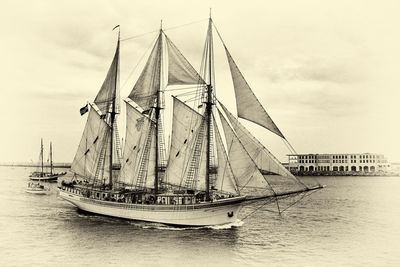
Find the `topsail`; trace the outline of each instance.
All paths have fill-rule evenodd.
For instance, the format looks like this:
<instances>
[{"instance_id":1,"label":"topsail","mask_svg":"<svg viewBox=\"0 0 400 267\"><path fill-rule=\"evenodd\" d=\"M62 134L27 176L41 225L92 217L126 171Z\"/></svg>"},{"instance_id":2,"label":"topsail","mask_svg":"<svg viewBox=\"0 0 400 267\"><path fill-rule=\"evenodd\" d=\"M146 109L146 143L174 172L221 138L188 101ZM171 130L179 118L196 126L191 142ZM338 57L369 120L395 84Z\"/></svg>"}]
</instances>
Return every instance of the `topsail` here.
<instances>
[{"instance_id":1,"label":"topsail","mask_svg":"<svg viewBox=\"0 0 400 267\"><path fill-rule=\"evenodd\" d=\"M203 84L205 83L198 73L181 53L175 45L171 41L168 37L166 37L168 52L168 85L174 85L197 84Z\"/></svg>"},{"instance_id":2,"label":"topsail","mask_svg":"<svg viewBox=\"0 0 400 267\"><path fill-rule=\"evenodd\" d=\"M115 101L116 109L118 113L119 107L119 97L117 94L117 86L119 82L119 77L118 73L119 65L119 41L117 47L117 48L111 65L102 86L95 99L94 102L97 106L103 115L104 113L110 112L112 107L113 101Z\"/></svg>"},{"instance_id":3,"label":"topsail","mask_svg":"<svg viewBox=\"0 0 400 267\"><path fill-rule=\"evenodd\" d=\"M253 92L241 73L232 57L229 52L225 46L225 49L229 64L235 92L237 108L238 117L251 121L267 129L281 137L284 138L283 134L281 132L268 114L263 107Z\"/></svg>"},{"instance_id":4,"label":"topsail","mask_svg":"<svg viewBox=\"0 0 400 267\"><path fill-rule=\"evenodd\" d=\"M155 101L157 98L157 94L160 89L160 82L161 60L161 49L162 35L160 34L155 44L147 62L140 76L131 92L128 97L137 103L142 109L147 110L155 106Z\"/></svg>"}]
</instances>

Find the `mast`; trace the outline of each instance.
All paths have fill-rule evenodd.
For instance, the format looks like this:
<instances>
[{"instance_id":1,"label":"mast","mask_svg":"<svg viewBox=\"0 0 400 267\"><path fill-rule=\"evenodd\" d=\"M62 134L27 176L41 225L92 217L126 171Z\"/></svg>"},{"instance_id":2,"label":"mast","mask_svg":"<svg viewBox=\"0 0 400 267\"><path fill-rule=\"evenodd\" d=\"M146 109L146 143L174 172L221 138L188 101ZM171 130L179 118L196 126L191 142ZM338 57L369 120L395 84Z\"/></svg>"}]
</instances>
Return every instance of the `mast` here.
<instances>
[{"instance_id":1,"label":"mast","mask_svg":"<svg viewBox=\"0 0 400 267\"><path fill-rule=\"evenodd\" d=\"M41 168L42 176L44 172L44 168L43 155L43 140L41 137L41 154L40 152L41 156Z\"/></svg>"},{"instance_id":2,"label":"mast","mask_svg":"<svg viewBox=\"0 0 400 267\"><path fill-rule=\"evenodd\" d=\"M53 173L53 169L52 154L52 142L50 142L50 175L54 174Z\"/></svg>"},{"instance_id":3,"label":"mast","mask_svg":"<svg viewBox=\"0 0 400 267\"><path fill-rule=\"evenodd\" d=\"M114 124L116 112L115 106L117 94L115 92L114 94L111 105L110 122L110 148L109 169L109 185L111 190L113 186L112 172L113 168L113 142L114 128ZM120 35L120 28L118 24L118 35L117 52L118 54L116 60L116 64L117 72L115 76L115 88L117 85L118 76L119 56Z\"/></svg>"},{"instance_id":4,"label":"mast","mask_svg":"<svg viewBox=\"0 0 400 267\"><path fill-rule=\"evenodd\" d=\"M210 167L211 145L211 131L212 109L213 102L212 95L213 88L212 81L213 66L212 57L213 53L212 30L212 22L211 15L210 13L208 32L208 66L209 82L207 85L207 94L206 111L207 133L207 142L206 165L206 178L205 182L206 192L206 201L210 201Z\"/></svg>"},{"instance_id":5,"label":"mast","mask_svg":"<svg viewBox=\"0 0 400 267\"><path fill-rule=\"evenodd\" d=\"M159 153L158 155L159 147L159 120L161 107L160 102L161 94L160 96L161 90L160 91L161 86L161 83L159 88L157 88L156 100L155 113L155 168L154 190L155 201L156 201L159 189ZM161 72L162 64L162 32L163 34L162 27L162 19L161 22L159 36L160 40L158 50L159 48L159 51L160 77L162 77L162 70ZM161 79L160 79L160 83L163 80Z\"/></svg>"}]
</instances>

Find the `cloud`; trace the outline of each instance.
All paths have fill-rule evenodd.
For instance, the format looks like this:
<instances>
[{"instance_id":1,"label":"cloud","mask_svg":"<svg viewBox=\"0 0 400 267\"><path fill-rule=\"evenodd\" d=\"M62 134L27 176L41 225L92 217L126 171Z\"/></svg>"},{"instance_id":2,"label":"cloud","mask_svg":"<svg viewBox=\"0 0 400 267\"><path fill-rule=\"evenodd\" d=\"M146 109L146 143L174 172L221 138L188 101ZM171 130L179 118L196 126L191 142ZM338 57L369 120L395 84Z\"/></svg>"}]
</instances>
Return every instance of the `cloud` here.
<instances>
[{"instance_id":1,"label":"cloud","mask_svg":"<svg viewBox=\"0 0 400 267\"><path fill-rule=\"evenodd\" d=\"M347 58L343 57L310 57L304 56L288 60L279 64L269 65L270 64L264 66L263 71L270 81L276 83L288 81L299 81L322 82L326 82L344 84L363 82L368 78L369 70L363 63L364 59L352 57Z\"/></svg>"}]
</instances>

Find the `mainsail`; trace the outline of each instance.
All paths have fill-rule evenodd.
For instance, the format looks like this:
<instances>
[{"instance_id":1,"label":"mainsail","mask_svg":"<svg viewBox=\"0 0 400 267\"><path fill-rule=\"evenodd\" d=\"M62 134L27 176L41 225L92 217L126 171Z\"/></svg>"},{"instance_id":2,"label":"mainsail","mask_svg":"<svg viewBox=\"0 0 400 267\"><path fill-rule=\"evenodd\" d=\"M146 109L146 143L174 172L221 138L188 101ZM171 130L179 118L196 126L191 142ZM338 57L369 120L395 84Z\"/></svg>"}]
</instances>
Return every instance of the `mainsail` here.
<instances>
[{"instance_id":1,"label":"mainsail","mask_svg":"<svg viewBox=\"0 0 400 267\"><path fill-rule=\"evenodd\" d=\"M174 97L173 100L173 117L172 128L171 145L169 161L166 171L166 182L172 185L184 187L186 183L185 176L189 162L192 158L192 153L194 150L197 139L198 142L198 135L202 130L203 116L198 113L181 101Z\"/></svg>"},{"instance_id":2,"label":"mainsail","mask_svg":"<svg viewBox=\"0 0 400 267\"><path fill-rule=\"evenodd\" d=\"M71 167L72 172L84 177L91 179L95 179L96 173L97 170L104 169L104 164L107 164L104 159L107 152L107 147L109 150L109 137L110 139L109 131L110 127L105 120L101 118L97 110L96 112L95 104L92 104L80 143ZM96 177L101 179L103 177Z\"/></svg>"},{"instance_id":3,"label":"mainsail","mask_svg":"<svg viewBox=\"0 0 400 267\"><path fill-rule=\"evenodd\" d=\"M154 176L155 162L153 154L151 152L155 150L154 146L155 132L155 123L136 109L128 102L126 102L126 112L127 116L126 121L126 135L122 165L120 172L119 182L124 185L132 185L139 188L144 187L146 183L154 181ZM154 185L152 183L150 187Z\"/></svg>"},{"instance_id":4,"label":"mainsail","mask_svg":"<svg viewBox=\"0 0 400 267\"><path fill-rule=\"evenodd\" d=\"M236 99L238 117L251 121L267 129L281 137L284 138L283 134L281 132L268 114L263 107L253 92L240 71L237 66L231 55L225 45L224 46L228 60L232 78L233 82Z\"/></svg>"},{"instance_id":5,"label":"mainsail","mask_svg":"<svg viewBox=\"0 0 400 267\"><path fill-rule=\"evenodd\" d=\"M119 161L114 159L116 154L118 159L119 150L117 154L116 152L119 148L114 144L119 144L119 140L115 137L116 133L114 127L116 128L115 117L118 112L118 96L117 89L119 81L119 52L120 42L118 37L117 48L112 62L105 79L91 107L82 137L78 149L71 167L71 169L75 174L86 177L94 183L103 184L107 183L112 186L112 163Z\"/></svg>"}]
</instances>

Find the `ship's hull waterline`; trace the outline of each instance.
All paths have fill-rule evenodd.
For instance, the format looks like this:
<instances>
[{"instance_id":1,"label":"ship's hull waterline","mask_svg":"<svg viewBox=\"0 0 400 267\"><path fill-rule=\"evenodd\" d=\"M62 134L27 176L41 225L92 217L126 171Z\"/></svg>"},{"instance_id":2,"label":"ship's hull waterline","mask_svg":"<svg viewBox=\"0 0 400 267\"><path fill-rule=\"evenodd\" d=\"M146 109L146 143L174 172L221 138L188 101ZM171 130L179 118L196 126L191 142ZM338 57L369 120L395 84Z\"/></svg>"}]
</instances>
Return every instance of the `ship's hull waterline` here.
<instances>
[{"instance_id":1,"label":"ship's hull waterline","mask_svg":"<svg viewBox=\"0 0 400 267\"><path fill-rule=\"evenodd\" d=\"M190 205L159 205L137 204L131 204L114 202L88 198L60 189L60 197L82 210L93 213L103 215L127 219L154 222L173 225L190 226L207 226L228 224L237 221L237 216L241 209L245 197L236 197L227 199L219 200L209 203Z\"/></svg>"},{"instance_id":2,"label":"ship's hull waterline","mask_svg":"<svg viewBox=\"0 0 400 267\"><path fill-rule=\"evenodd\" d=\"M27 193L39 195L43 195L47 194L48 190L38 190L26 189L25 192Z\"/></svg>"},{"instance_id":3,"label":"ship's hull waterline","mask_svg":"<svg viewBox=\"0 0 400 267\"><path fill-rule=\"evenodd\" d=\"M57 182L58 178L60 175L58 174L56 175L40 177L31 176L30 179L30 180L34 181L49 182Z\"/></svg>"}]
</instances>

